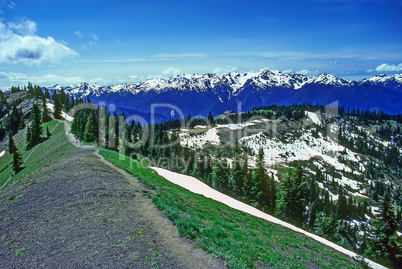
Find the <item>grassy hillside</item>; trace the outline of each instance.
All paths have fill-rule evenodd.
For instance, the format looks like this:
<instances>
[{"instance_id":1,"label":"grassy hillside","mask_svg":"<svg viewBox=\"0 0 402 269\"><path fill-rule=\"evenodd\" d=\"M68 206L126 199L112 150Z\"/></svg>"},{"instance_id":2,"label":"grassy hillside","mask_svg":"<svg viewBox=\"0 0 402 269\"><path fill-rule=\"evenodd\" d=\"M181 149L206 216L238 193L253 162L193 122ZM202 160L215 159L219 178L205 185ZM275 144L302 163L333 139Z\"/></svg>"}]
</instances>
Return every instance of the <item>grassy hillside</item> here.
<instances>
[{"instance_id":1,"label":"grassy hillside","mask_svg":"<svg viewBox=\"0 0 402 269\"><path fill-rule=\"evenodd\" d=\"M208 198L190 192L167 181L148 168L142 168L138 161L109 150L101 149L100 154L117 166L131 173L141 181L156 191L155 194L150 195L156 205L176 225L181 235L194 240L195 244L216 256L226 259L228 267L237 268L250 268L257 267L268 268L272 267L277 268L360 268L364 266L347 256L341 254L336 251L300 234L291 231L287 229L230 208Z\"/></svg>"},{"instance_id":2,"label":"grassy hillside","mask_svg":"<svg viewBox=\"0 0 402 269\"><path fill-rule=\"evenodd\" d=\"M25 150L26 146L25 140L23 138L17 145L18 150L22 156L22 160L26 161L23 165L24 169L16 175L12 177L8 184L19 180L38 172L43 166L48 166L52 161L56 161L62 157L64 153L74 148L74 146L69 143L64 133L64 124L60 124L56 121L51 121L43 125L44 134L47 126L53 135L49 139L44 141L36 147L29 150ZM12 155L0 157L0 187L13 175L12 166ZM25 136L25 130L20 133Z\"/></svg>"}]
</instances>

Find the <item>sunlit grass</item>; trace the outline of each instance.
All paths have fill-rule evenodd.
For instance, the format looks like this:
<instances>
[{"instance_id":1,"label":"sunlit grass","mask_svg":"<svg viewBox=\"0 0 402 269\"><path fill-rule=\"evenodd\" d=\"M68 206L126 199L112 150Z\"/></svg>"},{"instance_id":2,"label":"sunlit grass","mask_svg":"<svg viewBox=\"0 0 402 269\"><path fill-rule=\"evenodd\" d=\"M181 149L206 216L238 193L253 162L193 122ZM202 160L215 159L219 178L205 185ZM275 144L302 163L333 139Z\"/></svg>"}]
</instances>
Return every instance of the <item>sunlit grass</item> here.
<instances>
[{"instance_id":1,"label":"sunlit grass","mask_svg":"<svg viewBox=\"0 0 402 269\"><path fill-rule=\"evenodd\" d=\"M156 205L177 227L181 235L193 240L196 245L218 257L224 258L228 266L235 268L269 267L278 268L309 268L313 267L326 268L360 268L361 266L349 257L342 254L309 238L285 228L230 208L220 203L206 197L192 193L167 181L148 168L141 165L138 161L109 150L101 149L100 154L117 166L127 171L151 188L157 191L150 196Z\"/></svg>"}]
</instances>

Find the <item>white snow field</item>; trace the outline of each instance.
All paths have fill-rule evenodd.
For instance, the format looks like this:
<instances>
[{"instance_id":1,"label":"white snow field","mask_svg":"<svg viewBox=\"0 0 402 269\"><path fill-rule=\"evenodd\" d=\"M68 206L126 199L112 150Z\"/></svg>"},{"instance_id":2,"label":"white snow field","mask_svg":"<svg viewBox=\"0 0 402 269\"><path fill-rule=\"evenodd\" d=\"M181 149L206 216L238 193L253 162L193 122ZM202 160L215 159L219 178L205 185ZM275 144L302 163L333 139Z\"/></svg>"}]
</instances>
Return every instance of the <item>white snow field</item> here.
<instances>
[{"instance_id":1,"label":"white snow field","mask_svg":"<svg viewBox=\"0 0 402 269\"><path fill-rule=\"evenodd\" d=\"M3 151L0 153L0 157L1 157L5 155L5 151Z\"/></svg>"},{"instance_id":2,"label":"white snow field","mask_svg":"<svg viewBox=\"0 0 402 269\"><path fill-rule=\"evenodd\" d=\"M358 257L359 255L321 237L308 232L263 212L255 208L213 189L204 183L193 177L181 174L157 167L150 167L154 170L161 176L169 181L186 189L194 193L200 194L207 197L224 204L230 207L249 214L266 220L272 223L277 224L303 234L336 250L352 257ZM385 269L386 267L364 258L371 268L378 269Z\"/></svg>"},{"instance_id":3,"label":"white snow field","mask_svg":"<svg viewBox=\"0 0 402 269\"><path fill-rule=\"evenodd\" d=\"M62 115L61 115L65 120L69 121L73 121L74 119L73 117L68 115L68 114L63 111L62 110ZM54 104L49 103L45 104L47 105L47 107L50 111L51 112L53 113L54 111Z\"/></svg>"}]
</instances>

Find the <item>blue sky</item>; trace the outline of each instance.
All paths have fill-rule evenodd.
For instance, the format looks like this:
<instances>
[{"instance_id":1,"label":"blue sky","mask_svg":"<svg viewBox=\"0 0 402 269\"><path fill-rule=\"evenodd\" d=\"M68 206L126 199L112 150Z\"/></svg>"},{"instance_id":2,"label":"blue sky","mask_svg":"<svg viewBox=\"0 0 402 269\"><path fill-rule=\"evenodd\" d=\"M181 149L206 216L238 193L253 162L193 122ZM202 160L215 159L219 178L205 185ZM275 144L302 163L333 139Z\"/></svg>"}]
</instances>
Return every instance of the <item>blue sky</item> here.
<instances>
[{"instance_id":1,"label":"blue sky","mask_svg":"<svg viewBox=\"0 0 402 269\"><path fill-rule=\"evenodd\" d=\"M192 73L217 73L258 71L265 68L289 72L299 72L311 76L326 72L348 79L357 79L383 73L390 75L402 72L402 0L300 0L230 1L222 0L208 1L132 1L20 0L0 0L0 89L5 89L13 85L25 85L28 81L45 86L50 86L59 83L64 85L86 81L107 84L138 81L158 76L169 76Z\"/></svg>"}]
</instances>

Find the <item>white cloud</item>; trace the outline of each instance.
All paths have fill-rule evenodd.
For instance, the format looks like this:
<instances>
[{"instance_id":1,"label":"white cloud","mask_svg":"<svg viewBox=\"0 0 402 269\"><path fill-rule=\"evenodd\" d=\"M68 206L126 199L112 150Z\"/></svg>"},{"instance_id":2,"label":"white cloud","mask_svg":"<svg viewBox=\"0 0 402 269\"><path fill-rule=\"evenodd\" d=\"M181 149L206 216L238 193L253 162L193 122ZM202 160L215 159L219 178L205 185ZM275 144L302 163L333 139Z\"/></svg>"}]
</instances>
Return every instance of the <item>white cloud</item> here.
<instances>
[{"instance_id":1,"label":"white cloud","mask_svg":"<svg viewBox=\"0 0 402 269\"><path fill-rule=\"evenodd\" d=\"M294 71L292 69L289 69L281 71L281 73L286 74L292 73Z\"/></svg>"},{"instance_id":2,"label":"white cloud","mask_svg":"<svg viewBox=\"0 0 402 269\"><path fill-rule=\"evenodd\" d=\"M56 62L68 57L74 57L79 55L77 53L61 43L56 41L51 37L44 38L35 35L36 29L36 25L33 21L28 20L18 23L11 23L5 24L0 21L0 63L11 64L21 63L29 65L37 64L41 64L45 62Z\"/></svg>"},{"instance_id":3,"label":"white cloud","mask_svg":"<svg viewBox=\"0 0 402 269\"><path fill-rule=\"evenodd\" d=\"M75 35L79 37L79 38L83 38L86 36L84 35L83 35L81 31L77 30L75 33Z\"/></svg>"},{"instance_id":4,"label":"white cloud","mask_svg":"<svg viewBox=\"0 0 402 269\"><path fill-rule=\"evenodd\" d=\"M99 37L94 33L87 33L85 34L83 33L79 30L78 29L75 33L76 36L82 39L84 39L88 40L88 43L83 44L82 47L85 49L89 46L93 45L95 41L98 41L99 39Z\"/></svg>"},{"instance_id":5,"label":"white cloud","mask_svg":"<svg viewBox=\"0 0 402 269\"><path fill-rule=\"evenodd\" d=\"M51 74L47 74L40 76L30 76L22 73L8 72L0 72L0 86L3 90L12 86L23 85L27 85L28 81L34 84L42 86L52 86L56 84L68 85L78 83L85 81L82 77L78 76L70 77L65 77L57 75Z\"/></svg>"},{"instance_id":6,"label":"white cloud","mask_svg":"<svg viewBox=\"0 0 402 269\"><path fill-rule=\"evenodd\" d=\"M97 83L102 85L106 83L107 82L103 79L98 77L99 78L94 78L90 80L90 83Z\"/></svg>"},{"instance_id":7,"label":"white cloud","mask_svg":"<svg viewBox=\"0 0 402 269\"><path fill-rule=\"evenodd\" d=\"M12 1L11 0L7 6L7 7L9 10L13 10L17 7L16 6L15 2Z\"/></svg>"},{"instance_id":8,"label":"white cloud","mask_svg":"<svg viewBox=\"0 0 402 269\"><path fill-rule=\"evenodd\" d=\"M213 73L218 74L226 74L231 72L235 72L237 69L237 67L229 65L225 65L227 66L219 67L215 67L215 70L214 68Z\"/></svg>"},{"instance_id":9,"label":"white cloud","mask_svg":"<svg viewBox=\"0 0 402 269\"><path fill-rule=\"evenodd\" d=\"M180 74L181 70L182 69L171 67L169 67L162 71L162 74L165 75L172 76Z\"/></svg>"},{"instance_id":10,"label":"white cloud","mask_svg":"<svg viewBox=\"0 0 402 269\"><path fill-rule=\"evenodd\" d=\"M399 65L389 64L383 63L375 68L376 71L386 71L397 72L402 71L402 63L398 64Z\"/></svg>"},{"instance_id":11,"label":"white cloud","mask_svg":"<svg viewBox=\"0 0 402 269\"><path fill-rule=\"evenodd\" d=\"M308 76L315 76L319 74L319 70L315 70L315 71L313 70L303 69L301 70L296 72L296 73L301 74Z\"/></svg>"},{"instance_id":12,"label":"white cloud","mask_svg":"<svg viewBox=\"0 0 402 269\"><path fill-rule=\"evenodd\" d=\"M99 39L97 35L93 33L89 33L88 36L91 40L96 41L100 40Z\"/></svg>"},{"instance_id":13,"label":"white cloud","mask_svg":"<svg viewBox=\"0 0 402 269\"><path fill-rule=\"evenodd\" d=\"M36 23L30 20L24 20L26 21L22 21L19 23L12 22L8 23L8 28L12 31L18 34L23 35L34 35L36 31L37 28Z\"/></svg>"}]
</instances>

